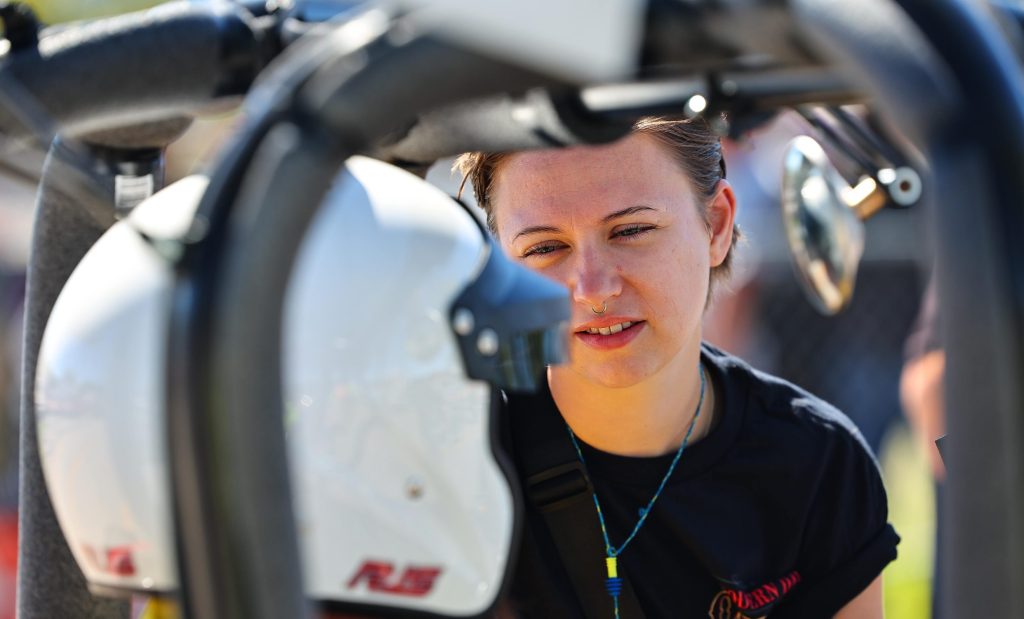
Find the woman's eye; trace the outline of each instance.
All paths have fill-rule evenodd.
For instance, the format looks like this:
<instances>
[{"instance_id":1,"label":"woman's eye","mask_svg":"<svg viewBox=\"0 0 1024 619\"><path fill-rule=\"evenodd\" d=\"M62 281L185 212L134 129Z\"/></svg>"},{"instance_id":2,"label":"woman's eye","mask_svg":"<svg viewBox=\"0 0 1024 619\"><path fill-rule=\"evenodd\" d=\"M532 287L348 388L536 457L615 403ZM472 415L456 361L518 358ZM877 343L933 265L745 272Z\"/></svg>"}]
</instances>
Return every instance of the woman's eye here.
<instances>
[{"instance_id":1,"label":"woman's eye","mask_svg":"<svg viewBox=\"0 0 1024 619\"><path fill-rule=\"evenodd\" d=\"M547 244L542 244L533 246L527 249L521 256L524 257L543 255L549 254L561 248L563 245L552 243Z\"/></svg>"},{"instance_id":2,"label":"woman's eye","mask_svg":"<svg viewBox=\"0 0 1024 619\"><path fill-rule=\"evenodd\" d=\"M633 237L641 235L654 229L656 227L652 225L637 224L633 224L615 230L613 234L614 237Z\"/></svg>"}]
</instances>

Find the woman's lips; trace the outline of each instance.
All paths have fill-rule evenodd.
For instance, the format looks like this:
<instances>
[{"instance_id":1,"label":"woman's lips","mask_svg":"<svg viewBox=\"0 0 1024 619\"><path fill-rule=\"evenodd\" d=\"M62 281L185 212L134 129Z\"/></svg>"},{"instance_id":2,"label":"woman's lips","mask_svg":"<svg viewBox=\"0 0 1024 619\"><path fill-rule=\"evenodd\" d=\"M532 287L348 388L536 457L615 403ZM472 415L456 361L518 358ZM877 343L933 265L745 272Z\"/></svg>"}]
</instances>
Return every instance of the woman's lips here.
<instances>
[{"instance_id":1,"label":"woman's lips","mask_svg":"<svg viewBox=\"0 0 1024 619\"><path fill-rule=\"evenodd\" d=\"M574 332L574 337L583 344L594 349L601 350L610 350L620 348L625 346L638 336L646 326L646 321L634 321L622 320L615 324L620 324L632 322L629 326L616 333L612 333L608 335L595 334L591 333L586 330ZM613 325L606 325L610 327Z\"/></svg>"}]
</instances>

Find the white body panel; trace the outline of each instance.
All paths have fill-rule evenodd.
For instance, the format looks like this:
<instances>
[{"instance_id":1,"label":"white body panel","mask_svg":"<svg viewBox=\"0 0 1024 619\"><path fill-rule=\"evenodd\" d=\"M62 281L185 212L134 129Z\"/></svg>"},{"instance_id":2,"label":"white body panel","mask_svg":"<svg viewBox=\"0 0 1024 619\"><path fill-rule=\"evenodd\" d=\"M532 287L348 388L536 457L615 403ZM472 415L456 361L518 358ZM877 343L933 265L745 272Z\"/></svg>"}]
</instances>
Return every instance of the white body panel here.
<instances>
[{"instance_id":1,"label":"white body panel","mask_svg":"<svg viewBox=\"0 0 1024 619\"><path fill-rule=\"evenodd\" d=\"M457 615L479 614L491 604L500 589L511 545L513 511L511 492L491 453L487 385L466 380L447 316L451 302L481 268L488 248L470 215L444 194L413 176L376 161L354 158L317 218L299 256L285 305L284 354L286 425L307 587L311 598L377 604ZM44 470L60 523L89 582L128 589L172 590L177 587L171 533L169 474L164 432L163 385L171 266L139 233L164 241L184 235L205 184L200 178L172 186L138 207L128 222L117 223L85 257L61 294L45 332L37 379L37 408Z\"/></svg>"}]
</instances>

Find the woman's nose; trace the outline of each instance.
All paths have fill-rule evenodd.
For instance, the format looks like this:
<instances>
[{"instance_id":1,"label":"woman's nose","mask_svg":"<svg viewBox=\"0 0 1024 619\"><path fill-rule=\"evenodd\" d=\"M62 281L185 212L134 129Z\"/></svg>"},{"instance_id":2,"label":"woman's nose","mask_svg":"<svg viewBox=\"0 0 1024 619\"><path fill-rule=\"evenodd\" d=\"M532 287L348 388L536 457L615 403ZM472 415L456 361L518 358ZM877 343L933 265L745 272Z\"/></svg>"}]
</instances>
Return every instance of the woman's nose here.
<instances>
[{"instance_id":1,"label":"woman's nose","mask_svg":"<svg viewBox=\"0 0 1024 619\"><path fill-rule=\"evenodd\" d=\"M614 262L610 260L599 252L593 251L577 252L569 285L572 292L574 301L592 308L599 307L610 299L622 293L622 279Z\"/></svg>"}]
</instances>

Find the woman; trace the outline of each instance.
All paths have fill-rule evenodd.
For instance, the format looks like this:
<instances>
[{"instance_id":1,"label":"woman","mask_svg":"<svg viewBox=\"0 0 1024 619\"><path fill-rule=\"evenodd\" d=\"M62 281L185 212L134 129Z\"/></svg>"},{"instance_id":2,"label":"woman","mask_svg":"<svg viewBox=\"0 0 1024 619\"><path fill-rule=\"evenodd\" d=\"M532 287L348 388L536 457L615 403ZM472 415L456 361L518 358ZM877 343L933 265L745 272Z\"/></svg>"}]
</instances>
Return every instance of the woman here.
<instances>
[{"instance_id":1,"label":"woman","mask_svg":"<svg viewBox=\"0 0 1024 619\"><path fill-rule=\"evenodd\" d=\"M894 558L898 538L887 522L886 498L875 461L849 421L829 405L783 381L758 372L701 341L702 318L714 283L727 275L735 239L735 197L724 177L720 143L702 121L643 119L628 137L609 145L504 154L467 154L459 162L504 252L525 265L568 286L573 300L571 363L548 369L548 390L536 397L510 397L510 418L556 410L568 428L567 434L591 483L607 562L608 616L618 616L623 578L647 617L881 617L881 569ZM521 617L583 616L586 607L571 556L535 505L527 505L526 536L511 594Z\"/></svg>"}]
</instances>

